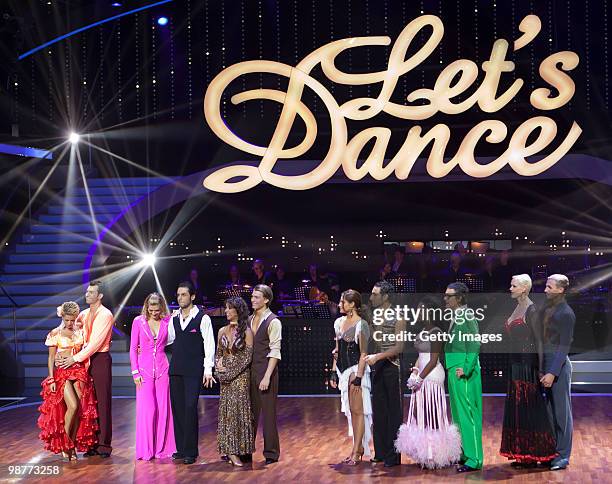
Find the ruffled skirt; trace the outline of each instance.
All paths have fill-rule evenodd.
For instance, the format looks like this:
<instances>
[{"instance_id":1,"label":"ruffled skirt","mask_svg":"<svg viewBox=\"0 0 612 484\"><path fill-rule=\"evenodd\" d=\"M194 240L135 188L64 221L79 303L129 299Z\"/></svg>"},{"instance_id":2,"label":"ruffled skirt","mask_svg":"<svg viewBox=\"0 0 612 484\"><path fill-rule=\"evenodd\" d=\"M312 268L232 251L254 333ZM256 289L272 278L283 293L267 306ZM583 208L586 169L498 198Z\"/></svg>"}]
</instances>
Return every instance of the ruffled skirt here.
<instances>
[{"instance_id":1,"label":"ruffled skirt","mask_svg":"<svg viewBox=\"0 0 612 484\"><path fill-rule=\"evenodd\" d=\"M98 442L98 426L97 403L91 378L83 363L76 363L68 369L55 368L54 375L56 386L56 392L51 391L49 377L41 382L42 390L40 394L44 400L38 409L40 413L37 424L40 429L39 437L44 443L44 448L54 453L67 452L76 448L79 452L84 452L95 446ZM65 432L65 416L67 408L64 398L64 386L69 379L81 393L76 418L78 418L78 428L74 443Z\"/></svg>"}]
</instances>

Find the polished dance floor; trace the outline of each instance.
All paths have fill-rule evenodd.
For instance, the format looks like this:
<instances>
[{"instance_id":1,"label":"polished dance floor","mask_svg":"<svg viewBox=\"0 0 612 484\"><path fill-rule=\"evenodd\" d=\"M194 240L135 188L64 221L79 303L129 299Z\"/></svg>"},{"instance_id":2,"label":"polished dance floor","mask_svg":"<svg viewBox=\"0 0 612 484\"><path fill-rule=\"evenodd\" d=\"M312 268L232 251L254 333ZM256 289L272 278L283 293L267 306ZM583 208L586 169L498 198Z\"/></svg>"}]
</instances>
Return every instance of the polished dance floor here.
<instances>
[{"instance_id":1,"label":"polished dance floor","mask_svg":"<svg viewBox=\"0 0 612 484\"><path fill-rule=\"evenodd\" d=\"M256 443L258 451L253 463L237 469L220 459L216 449L217 398L200 398L200 459L195 465L187 466L167 460L146 462L134 461L135 400L131 398L117 398L113 400L113 453L110 459L83 458L71 463L63 462L60 457L46 453L37 438L37 404L0 408L0 482L19 482L19 478L8 480L8 464L29 464L60 465L61 474L58 478L46 477L45 482L85 483L96 482L128 483L164 482L270 482L285 483L308 482L373 482L390 481L395 478L410 478L411 482L488 481L602 483L612 482L612 396L593 396L577 395L572 401L575 426L573 455L569 469L553 472L544 469L514 470L505 459L498 455L504 397L490 396L484 398L484 437L485 466L483 471L458 476L453 468L434 471L422 470L403 456L401 466L390 469L375 467L366 462L354 468L339 463L351 451L345 418L340 412L339 398L313 397L286 397L279 400L279 422L281 446L281 462L268 467L263 465L261 434ZM30 477L24 482L32 482L40 479Z\"/></svg>"}]
</instances>

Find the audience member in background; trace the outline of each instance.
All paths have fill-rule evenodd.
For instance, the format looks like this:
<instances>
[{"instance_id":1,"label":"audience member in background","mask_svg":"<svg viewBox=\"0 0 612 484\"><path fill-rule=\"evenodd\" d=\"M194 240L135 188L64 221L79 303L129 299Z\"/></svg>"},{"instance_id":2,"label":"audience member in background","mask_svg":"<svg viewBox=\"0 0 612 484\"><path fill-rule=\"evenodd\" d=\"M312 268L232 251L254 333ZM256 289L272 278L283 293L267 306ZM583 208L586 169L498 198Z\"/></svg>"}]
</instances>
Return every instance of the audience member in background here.
<instances>
[{"instance_id":1,"label":"audience member in background","mask_svg":"<svg viewBox=\"0 0 612 484\"><path fill-rule=\"evenodd\" d=\"M449 265L446 269L442 271L441 278L440 282L443 287L445 287L452 283L457 282L457 280L461 279L465 276L466 272L462 264L462 258L460 252L453 252L450 257Z\"/></svg>"},{"instance_id":2,"label":"audience member in background","mask_svg":"<svg viewBox=\"0 0 612 484\"><path fill-rule=\"evenodd\" d=\"M495 257L491 255L486 255L484 262L484 268L480 274L483 284L483 292L493 292L497 289L495 279L495 272L494 267Z\"/></svg>"},{"instance_id":3,"label":"audience member in background","mask_svg":"<svg viewBox=\"0 0 612 484\"><path fill-rule=\"evenodd\" d=\"M387 280L392 274L392 265L390 262L386 262L380 269L379 272L378 279L382 281L383 280Z\"/></svg>"},{"instance_id":4,"label":"audience member in background","mask_svg":"<svg viewBox=\"0 0 612 484\"><path fill-rule=\"evenodd\" d=\"M496 291L506 291L507 287L507 281L511 279L516 272L514 267L510 260L510 254L508 250L502 250L499 255L499 260L497 265L494 270L494 282Z\"/></svg>"},{"instance_id":5,"label":"audience member in background","mask_svg":"<svg viewBox=\"0 0 612 484\"><path fill-rule=\"evenodd\" d=\"M203 304L206 298L204 294L202 286L199 278L199 274L197 268L192 268L189 275L189 280L193 286L195 290L196 297L195 298L195 304Z\"/></svg>"},{"instance_id":6,"label":"audience member in background","mask_svg":"<svg viewBox=\"0 0 612 484\"><path fill-rule=\"evenodd\" d=\"M327 279L322 277L320 273L319 268L315 263L309 265L308 270L309 271L308 278L308 284L312 287L318 288L318 292L313 292L313 299L315 299L319 292L324 292L329 295L331 291L331 288Z\"/></svg>"},{"instance_id":7,"label":"audience member in background","mask_svg":"<svg viewBox=\"0 0 612 484\"><path fill-rule=\"evenodd\" d=\"M293 298L293 294L294 288L292 283L287 279L285 270L283 266L278 265L275 272L275 276L272 287L273 288L275 300L287 300Z\"/></svg>"},{"instance_id":8,"label":"audience member in background","mask_svg":"<svg viewBox=\"0 0 612 484\"><path fill-rule=\"evenodd\" d=\"M226 284L226 286L235 286L244 284L244 282L241 277L239 269L237 265L232 265L229 270L229 276L230 276L229 280Z\"/></svg>"},{"instance_id":9,"label":"audience member in background","mask_svg":"<svg viewBox=\"0 0 612 484\"><path fill-rule=\"evenodd\" d=\"M253 274L252 285L255 286L261 284L270 285L272 281L271 273L265 271L265 266L263 260L258 259L254 261L252 268Z\"/></svg>"},{"instance_id":10,"label":"audience member in background","mask_svg":"<svg viewBox=\"0 0 612 484\"><path fill-rule=\"evenodd\" d=\"M392 272L396 275L404 275L408 273L408 269L407 264L405 261L405 253L403 249L398 246L394 251L394 260L392 264Z\"/></svg>"}]
</instances>

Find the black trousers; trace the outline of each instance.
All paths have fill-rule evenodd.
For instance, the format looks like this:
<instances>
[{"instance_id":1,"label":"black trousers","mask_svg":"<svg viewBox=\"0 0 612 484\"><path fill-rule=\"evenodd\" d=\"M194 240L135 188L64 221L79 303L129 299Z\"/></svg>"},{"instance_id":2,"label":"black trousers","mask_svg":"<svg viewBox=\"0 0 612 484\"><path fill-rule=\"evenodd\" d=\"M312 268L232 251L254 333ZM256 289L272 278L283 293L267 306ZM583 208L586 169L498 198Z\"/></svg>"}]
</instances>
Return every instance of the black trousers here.
<instances>
[{"instance_id":1,"label":"black trousers","mask_svg":"<svg viewBox=\"0 0 612 484\"><path fill-rule=\"evenodd\" d=\"M395 451L394 443L403 420L402 397L400 377L401 377L400 368L387 360L378 363L375 367L372 378L373 437L375 452L375 458L390 463L400 462L401 455Z\"/></svg>"},{"instance_id":2,"label":"black trousers","mask_svg":"<svg viewBox=\"0 0 612 484\"><path fill-rule=\"evenodd\" d=\"M112 452L111 439L112 441L112 359L109 352L99 352L93 354L90 359L90 363L89 372L92 378L96 395L99 427L99 435L98 444L95 449L99 452Z\"/></svg>"},{"instance_id":3,"label":"black trousers","mask_svg":"<svg viewBox=\"0 0 612 484\"><path fill-rule=\"evenodd\" d=\"M196 457L199 455L198 448L198 434L199 430L198 417L198 404L203 375L198 376L170 375L170 393L173 418L175 442L178 453L185 457Z\"/></svg>"}]
</instances>

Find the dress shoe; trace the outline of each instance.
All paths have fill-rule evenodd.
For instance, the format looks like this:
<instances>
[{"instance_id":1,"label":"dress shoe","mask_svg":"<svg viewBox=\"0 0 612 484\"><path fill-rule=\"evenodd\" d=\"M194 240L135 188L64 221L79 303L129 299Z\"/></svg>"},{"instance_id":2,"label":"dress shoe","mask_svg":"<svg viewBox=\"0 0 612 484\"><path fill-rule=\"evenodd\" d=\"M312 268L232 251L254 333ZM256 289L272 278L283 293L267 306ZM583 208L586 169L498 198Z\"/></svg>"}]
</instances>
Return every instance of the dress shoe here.
<instances>
[{"instance_id":1,"label":"dress shoe","mask_svg":"<svg viewBox=\"0 0 612 484\"><path fill-rule=\"evenodd\" d=\"M172 459L175 460L183 460L185 458L184 455L178 452L176 452L172 454Z\"/></svg>"},{"instance_id":2,"label":"dress shoe","mask_svg":"<svg viewBox=\"0 0 612 484\"><path fill-rule=\"evenodd\" d=\"M566 459L560 458L559 458L552 460L550 469L553 470L562 470L566 468L569 464L569 463Z\"/></svg>"},{"instance_id":3,"label":"dress shoe","mask_svg":"<svg viewBox=\"0 0 612 484\"><path fill-rule=\"evenodd\" d=\"M82 455L85 457L90 457L97 456L98 454L97 450L92 448L93 449L90 449Z\"/></svg>"},{"instance_id":4,"label":"dress shoe","mask_svg":"<svg viewBox=\"0 0 612 484\"><path fill-rule=\"evenodd\" d=\"M382 459L375 457L370 459L370 463L374 464L378 464L383 462L383 459Z\"/></svg>"},{"instance_id":5,"label":"dress shoe","mask_svg":"<svg viewBox=\"0 0 612 484\"><path fill-rule=\"evenodd\" d=\"M270 458L266 458L265 461L265 465L269 465L278 462L278 460L276 459Z\"/></svg>"},{"instance_id":6,"label":"dress shoe","mask_svg":"<svg viewBox=\"0 0 612 484\"><path fill-rule=\"evenodd\" d=\"M398 459L390 461L385 461L384 463L384 467L388 468L400 465L400 460L396 460Z\"/></svg>"},{"instance_id":7,"label":"dress shoe","mask_svg":"<svg viewBox=\"0 0 612 484\"><path fill-rule=\"evenodd\" d=\"M98 452L98 455L102 458L109 458L111 455L111 453L109 452Z\"/></svg>"},{"instance_id":8,"label":"dress shoe","mask_svg":"<svg viewBox=\"0 0 612 484\"><path fill-rule=\"evenodd\" d=\"M187 465L190 465L195 463L196 461L196 457L186 457L183 459L183 463Z\"/></svg>"},{"instance_id":9,"label":"dress shoe","mask_svg":"<svg viewBox=\"0 0 612 484\"><path fill-rule=\"evenodd\" d=\"M241 455L239 456L242 462L252 462L252 454L244 454L246 455Z\"/></svg>"},{"instance_id":10,"label":"dress shoe","mask_svg":"<svg viewBox=\"0 0 612 484\"><path fill-rule=\"evenodd\" d=\"M456 469L458 473L464 473L468 472L477 471L478 469L472 467L467 465L462 465Z\"/></svg>"}]
</instances>

